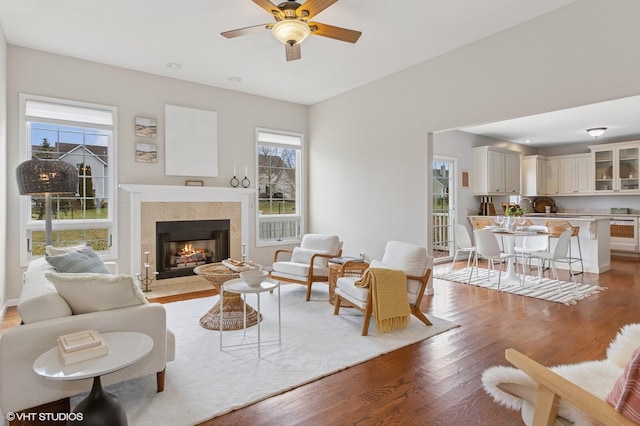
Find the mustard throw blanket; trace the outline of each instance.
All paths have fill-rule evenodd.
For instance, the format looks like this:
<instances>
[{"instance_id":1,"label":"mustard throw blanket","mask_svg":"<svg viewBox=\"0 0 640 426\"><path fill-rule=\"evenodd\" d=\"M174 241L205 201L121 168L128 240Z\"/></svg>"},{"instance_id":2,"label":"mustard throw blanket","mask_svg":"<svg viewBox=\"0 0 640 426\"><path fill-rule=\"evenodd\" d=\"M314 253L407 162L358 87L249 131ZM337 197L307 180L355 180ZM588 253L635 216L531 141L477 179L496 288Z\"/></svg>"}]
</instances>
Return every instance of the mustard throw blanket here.
<instances>
[{"instance_id":1,"label":"mustard throw blanket","mask_svg":"<svg viewBox=\"0 0 640 426\"><path fill-rule=\"evenodd\" d=\"M355 286L364 288L368 287L371 294L372 312L375 319L376 327L377 331L381 333L387 333L393 330L408 327L410 316L410 310L406 284L406 276L404 272L400 270L387 269L381 268L370 268L365 271L360 280L356 281Z\"/></svg>"}]
</instances>

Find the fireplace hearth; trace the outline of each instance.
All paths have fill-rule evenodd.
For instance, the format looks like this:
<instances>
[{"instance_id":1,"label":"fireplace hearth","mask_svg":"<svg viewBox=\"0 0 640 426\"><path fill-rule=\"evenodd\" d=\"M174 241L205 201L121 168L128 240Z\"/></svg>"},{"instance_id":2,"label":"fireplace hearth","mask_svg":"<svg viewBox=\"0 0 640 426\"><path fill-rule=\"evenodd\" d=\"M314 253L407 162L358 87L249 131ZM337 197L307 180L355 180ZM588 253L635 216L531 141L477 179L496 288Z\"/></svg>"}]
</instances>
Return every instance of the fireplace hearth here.
<instances>
[{"instance_id":1,"label":"fireplace hearth","mask_svg":"<svg viewBox=\"0 0 640 426\"><path fill-rule=\"evenodd\" d=\"M230 220L225 219L221 220L197 220L156 222L156 262L158 274L157 280L194 275L193 269L197 266L221 261L230 257Z\"/></svg>"}]
</instances>

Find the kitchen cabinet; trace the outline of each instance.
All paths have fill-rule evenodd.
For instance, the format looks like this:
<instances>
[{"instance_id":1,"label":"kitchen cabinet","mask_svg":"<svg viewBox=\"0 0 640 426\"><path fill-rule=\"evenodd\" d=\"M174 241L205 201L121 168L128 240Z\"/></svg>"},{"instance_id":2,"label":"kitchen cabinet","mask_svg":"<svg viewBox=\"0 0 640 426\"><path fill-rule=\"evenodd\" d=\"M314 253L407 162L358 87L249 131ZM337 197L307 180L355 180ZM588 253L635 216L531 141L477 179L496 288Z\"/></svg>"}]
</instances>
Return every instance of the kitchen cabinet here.
<instances>
[{"instance_id":1,"label":"kitchen cabinet","mask_svg":"<svg viewBox=\"0 0 640 426\"><path fill-rule=\"evenodd\" d=\"M590 146L592 158L592 166L594 193L625 192L635 193L639 192L638 159L638 155L640 151L640 142L639 141L629 142Z\"/></svg>"},{"instance_id":2,"label":"kitchen cabinet","mask_svg":"<svg viewBox=\"0 0 640 426\"><path fill-rule=\"evenodd\" d=\"M521 155L519 152L506 150L490 146L479 147L473 148L473 178L472 189L474 195L516 195L520 193L520 183Z\"/></svg>"},{"instance_id":3,"label":"kitchen cabinet","mask_svg":"<svg viewBox=\"0 0 640 426\"><path fill-rule=\"evenodd\" d=\"M559 195L559 164L560 160L558 158L548 157L545 166L545 173L544 188L544 195Z\"/></svg>"},{"instance_id":4,"label":"kitchen cabinet","mask_svg":"<svg viewBox=\"0 0 640 426\"><path fill-rule=\"evenodd\" d=\"M522 157L522 195L531 196L559 195L559 159L554 157L547 157L536 155Z\"/></svg>"},{"instance_id":5,"label":"kitchen cabinet","mask_svg":"<svg viewBox=\"0 0 640 426\"><path fill-rule=\"evenodd\" d=\"M559 163L559 194L584 194L589 193L589 173L591 157L588 153L583 155L563 156L558 157Z\"/></svg>"}]
</instances>

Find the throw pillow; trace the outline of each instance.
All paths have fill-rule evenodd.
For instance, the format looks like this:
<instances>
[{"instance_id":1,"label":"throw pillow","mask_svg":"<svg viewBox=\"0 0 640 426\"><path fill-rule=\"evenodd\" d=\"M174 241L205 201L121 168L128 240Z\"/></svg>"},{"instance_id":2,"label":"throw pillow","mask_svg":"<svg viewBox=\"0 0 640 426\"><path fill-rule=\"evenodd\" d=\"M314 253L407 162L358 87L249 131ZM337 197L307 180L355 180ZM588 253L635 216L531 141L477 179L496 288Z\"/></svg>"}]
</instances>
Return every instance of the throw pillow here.
<instances>
[{"instance_id":1,"label":"throw pillow","mask_svg":"<svg viewBox=\"0 0 640 426\"><path fill-rule=\"evenodd\" d=\"M309 264L312 256L316 254L329 254L329 251L306 249L298 247L293 249L291 258L291 262L298 263ZM321 257L316 257L314 264L315 267L328 267L328 259Z\"/></svg>"},{"instance_id":2,"label":"throw pillow","mask_svg":"<svg viewBox=\"0 0 640 426\"><path fill-rule=\"evenodd\" d=\"M55 256L50 256L46 257L46 261L55 268L58 272L67 273L95 273L110 274L110 270L106 266L100 258L89 245L82 249Z\"/></svg>"},{"instance_id":3,"label":"throw pillow","mask_svg":"<svg viewBox=\"0 0 640 426\"><path fill-rule=\"evenodd\" d=\"M132 276L124 274L119 275L84 273L73 273L69 274L52 272L48 272L44 275L55 287L59 295L66 300L71 309L73 314L79 314L91 312L108 310L143 304L147 303L146 298Z\"/></svg>"},{"instance_id":4,"label":"throw pillow","mask_svg":"<svg viewBox=\"0 0 640 426\"><path fill-rule=\"evenodd\" d=\"M612 389L605 399L608 402L613 405L616 410L637 424L640 424L640 348L637 348L633 354L623 373L617 381Z\"/></svg>"},{"instance_id":5,"label":"throw pillow","mask_svg":"<svg viewBox=\"0 0 640 426\"><path fill-rule=\"evenodd\" d=\"M47 245L45 250L47 256L55 256L60 255L71 252L80 250L88 246L86 244L79 244L81 245L67 246L57 246Z\"/></svg>"}]
</instances>

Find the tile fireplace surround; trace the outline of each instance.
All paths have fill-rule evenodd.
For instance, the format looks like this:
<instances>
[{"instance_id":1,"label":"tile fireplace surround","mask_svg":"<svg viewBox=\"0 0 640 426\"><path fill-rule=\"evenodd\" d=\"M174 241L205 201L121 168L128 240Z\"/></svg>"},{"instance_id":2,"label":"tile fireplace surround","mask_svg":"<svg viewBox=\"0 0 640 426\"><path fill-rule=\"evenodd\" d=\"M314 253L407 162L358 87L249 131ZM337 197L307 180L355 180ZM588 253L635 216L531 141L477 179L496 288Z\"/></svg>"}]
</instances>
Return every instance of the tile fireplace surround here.
<instances>
[{"instance_id":1,"label":"tile fireplace surround","mask_svg":"<svg viewBox=\"0 0 640 426\"><path fill-rule=\"evenodd\" d=\"M241 259L241 246L245 244L249 252L249 205L254 202L255 189L249 188L198 187L155 185L121 184L119 188L128 194L129 202L131 231L128 242L131 248L130 259L131 268L137 272L142 267L144 251L150 251L151 270L156 272L155 257L156 243L155 238L157 221L193 220L230 219L230 228L231 258ZM172 285L180 286L195 281L203 281L199 276L164 279L155 282L150 288Z\"/></svg>"}]
</instances>

